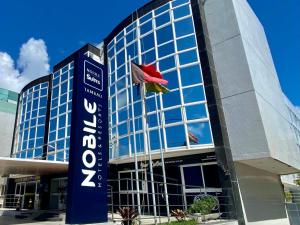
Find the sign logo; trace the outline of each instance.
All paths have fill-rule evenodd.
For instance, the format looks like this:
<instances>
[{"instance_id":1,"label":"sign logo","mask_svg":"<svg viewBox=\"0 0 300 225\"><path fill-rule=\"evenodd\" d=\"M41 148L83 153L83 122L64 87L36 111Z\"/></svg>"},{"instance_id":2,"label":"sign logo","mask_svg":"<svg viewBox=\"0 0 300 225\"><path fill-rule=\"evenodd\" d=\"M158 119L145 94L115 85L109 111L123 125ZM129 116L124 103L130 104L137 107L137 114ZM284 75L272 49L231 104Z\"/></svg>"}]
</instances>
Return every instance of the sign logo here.
<instances>
[{"instance_id":1,"label":"sign logo","mask_svg":"<svg viewBox=\"0 0 300 225\"><path fill-rule=\"evenodd\" d=\"M68 181L67 210L66 208L66 223L71 224L78 224L107 222L107 167L109 143L108 142L108 99L106 70L104 66L81 53L74 58L74 71L71 125L70 148L69 158Z\"/></svg>"},{"instance_id":2,"label":"sign logo","mask_svg":"<svg viewBox=\"0 0 300 225\"><path fill-rule=\"evenodd\" d=\"M95 174L96 174L96 170L94 169L96 162L96 157L95 153L96 145L96 137L95 135L97 126L96 115L97 110L97 106L95 102L89 103L87 99L85 97L84 100L84 108L91 116L91 121L85 120L83 121L84 125L83 131L85 133L82 139L82 143L84 150L83 154L82 155L82 159L83 165L87 168L83 169L82 168L82 173L87 177L82 181L81 186L92 187L96 187L95 182L91 181Z\"/></svg>"},{"instance_id":3,"label":"sign logo","mask_svg":"<svg viewBox=\"0 0 300 225\"><path fill-rule=\"evenodd\" d=\"M84 62L84 82L85 84L98 90L101 91L103 90L103 71L101 68L86 60Z\"/></svg>"}]
</instances>

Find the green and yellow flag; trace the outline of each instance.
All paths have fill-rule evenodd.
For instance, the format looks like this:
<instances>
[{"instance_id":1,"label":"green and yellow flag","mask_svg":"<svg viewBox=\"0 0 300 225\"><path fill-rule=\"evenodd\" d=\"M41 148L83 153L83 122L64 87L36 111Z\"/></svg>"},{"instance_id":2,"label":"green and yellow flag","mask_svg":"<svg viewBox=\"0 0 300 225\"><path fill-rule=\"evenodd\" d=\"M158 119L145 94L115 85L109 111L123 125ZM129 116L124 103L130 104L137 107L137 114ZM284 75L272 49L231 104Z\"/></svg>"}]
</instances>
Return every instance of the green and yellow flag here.
<instances>
[{"instance_id":1,"label":"green and yellow flag","mask_svg":"<svg viewBox=\"0 0 300 225\"><path fill-rule=\"evenodd\" d=\"M168 93L169 91L166 87L160 84L156 83L145 83L146 91L148 93L152 92L157 93Z\"/></svg>"}]
</instances>

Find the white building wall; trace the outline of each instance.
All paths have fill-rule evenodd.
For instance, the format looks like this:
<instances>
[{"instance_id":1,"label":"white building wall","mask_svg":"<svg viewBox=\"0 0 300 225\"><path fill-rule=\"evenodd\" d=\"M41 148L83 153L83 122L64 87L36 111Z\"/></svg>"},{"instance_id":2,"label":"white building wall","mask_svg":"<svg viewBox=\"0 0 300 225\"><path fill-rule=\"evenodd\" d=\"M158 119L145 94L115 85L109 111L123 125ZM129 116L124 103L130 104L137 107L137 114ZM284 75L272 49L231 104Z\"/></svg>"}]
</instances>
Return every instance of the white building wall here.
<instances>
[{"instance_id":1,"label":"white building wall","mask_svg":"<svg viewBox=\"0 0 300 225\"><path fill-rule=\"evenodd\" d=\"M13 136L13 132L15 119L15 114L5 112L1 112L0 110L0 157L8 157L10 156L12 140Z\"/></svg>"},{"instance_id":2,"label":"white building wall","mask_svg":"<svg viewBox=\"0 0 300 225\"><path fill-rule=\"evenodd\" d=\"M243 217L246 225L268 225L275 224L285 225L289 224L284 203L283 187L279 175L298 172L300 168L300 158L296 146L296 142L290 126L288 112L264 31L262 26L248 4L246 0L205 0L203 5L208 35L208 40L211 47L211 52L215 70L215 74L213 78L214 86L220 97L219 101L222 119L224 115L224 123L228 136L228 148L232 156L241 203L243 210Z\"/></svg>"},{"instance_id":3,"label":"white building wall","mask_svg":"<svg viewBox=\"0 0 300 225\"><path fill-rule=\"evenodd\" d=\"M249 70L257 101L271 157L296 168L300 168L300 161L298 158L299 154L295 145L295 139L293 133L291 132L289 120L289 114L276 72L271 54L263 27L245 0L234 0L233 2L244 48L248 64Z\"/></svg>"},{"instance_id":4,"label":"white building wall","mask_svg":"<svg viewBox=\"0 0 300 225\"><path fill-rule=\"evenodd\" d=\"M252 166L271 171L272 173L284 174L296 172L300 169L300 161L298 157L298 152L295 146L295 138L291 131L288 119L288 113L265 34L262 26L248 4L246 0L206 0L204 4L205 17L207 24L208 33L212 51L216 73L216 81L221 100L232 156L234 161L240 161Z\"/></svg>"}]
</instances>

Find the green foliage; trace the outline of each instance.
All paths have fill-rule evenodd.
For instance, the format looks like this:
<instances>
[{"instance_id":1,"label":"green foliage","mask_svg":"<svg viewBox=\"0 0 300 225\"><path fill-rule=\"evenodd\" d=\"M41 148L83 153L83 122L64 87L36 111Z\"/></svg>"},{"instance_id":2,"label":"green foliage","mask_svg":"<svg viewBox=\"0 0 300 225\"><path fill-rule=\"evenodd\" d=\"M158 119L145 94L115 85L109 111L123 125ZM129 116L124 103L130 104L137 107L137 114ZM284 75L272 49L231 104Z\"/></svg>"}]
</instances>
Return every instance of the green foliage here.
<instances>
[{"instance_id":1,"label":"green foliage","mask_svg":"<svg viewBox=\"0 0 300 225\"><path fill-rule=\"evenodd\" d=\"M191 214L196 213L200 213L203 215L209 214L218 204L218 202L216 198L212 196L205 196L200 199L195 201L190 207L188 210L189 213Z\"/></svg>"},{"instance_id":2,"label":"green foliage","mask_svg":"<svg viewBox=\"0 0 300 225\"><path fill-rule=\"evenodd\" d=\"M118 213L122 218L122 225L132 225L134 220L135 220L138 215L138 213L132 208L126 207L122 207L124 208L119 208Z\"/></svg>"},{"instance_id":3,"label":"green foliage","mask_svg":"<svg viewBox=\"0 0 300 225\"><path fill-rule=\"evenodd\" d=\"M284 194L285 194L285 198L286 202L291 202L293 197L292 193L289 191L285 191Z\"/></svg>"},{"instance_id":4,"label":"green foliage","mask_svg":"<svg viewBox=\"0 0 300 225\"><path fill-rule=\"evenodd\" d=\"M171 215L173 216L178 220L176 221L181 221L185 220L186 216L186 212L182 211L184 210L178 209L173 210L171 211Z\"/></svg>"},{"instance_id":5,"label":"green foliage","mask_svg":"<svg viewBox=\"0 0 300 225\"><path fill-rule=\"evenodd\" d=\"M184 220L180 221L173 221L169 223L163 223L160 225L195 225L198 223L194 220Z\"/></svg>"},{"instance_id":6,"label":"green foliage","mask_svg":"<svg viewBox=\"0 0 300 225\"><path fill-rule=\"evenodd\" d=\"M300 179L298 179L294 180L294 181L296 185L300 186Z\"/></svg>"}]
</instances>

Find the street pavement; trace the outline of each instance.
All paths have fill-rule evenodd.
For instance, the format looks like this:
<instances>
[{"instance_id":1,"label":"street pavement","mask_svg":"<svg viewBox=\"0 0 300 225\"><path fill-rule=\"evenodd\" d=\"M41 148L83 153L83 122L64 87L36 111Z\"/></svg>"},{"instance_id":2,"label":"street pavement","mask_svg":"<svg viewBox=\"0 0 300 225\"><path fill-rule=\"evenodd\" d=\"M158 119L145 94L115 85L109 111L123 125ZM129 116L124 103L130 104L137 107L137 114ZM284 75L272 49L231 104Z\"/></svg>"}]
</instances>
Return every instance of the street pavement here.
<instances>
[{"instance_id":1,"label":"street pavement","mask_svg":"<svg viewBox=\"0 0 300 225\"><path fill-rule=\"evenodd\" d=\"M9 216L0 216L0 225L65 225L65 221L35 221L27 219L17 219L13 217ZM113 225L113 223L99 223L99 225ZM94 224L92 225L96 225L98 224Z\"/></svg>"},{"instance_id":2,"label":"street pavement","mask_svg":"<svg viewBox=\"0 0 300 225\"><path fill-rule=\"evenodd\" d=\"M0 225L20 225L18 224L27 225L34 225L32 224L39 225L65 225L64 221L58 221L60 222L54 221L49 221L45 222L35 221L24 219L17 219L13 217L9 216L0 216Z\"/></svg>"}]
</instances>

